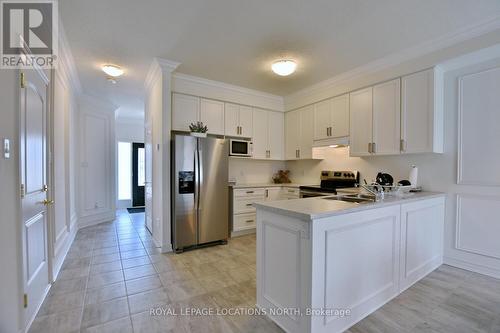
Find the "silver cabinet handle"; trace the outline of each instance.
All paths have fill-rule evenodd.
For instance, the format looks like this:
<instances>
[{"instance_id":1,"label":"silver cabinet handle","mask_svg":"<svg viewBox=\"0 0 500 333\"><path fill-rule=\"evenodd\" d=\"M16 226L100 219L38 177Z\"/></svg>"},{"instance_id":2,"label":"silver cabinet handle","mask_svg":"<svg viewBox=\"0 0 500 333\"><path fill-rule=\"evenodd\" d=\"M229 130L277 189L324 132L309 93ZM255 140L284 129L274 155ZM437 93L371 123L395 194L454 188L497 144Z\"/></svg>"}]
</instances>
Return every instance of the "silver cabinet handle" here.
<instances>
[{"instance_id":1,"label":"silver cabinet handle","mask_svg":"<svg viewBox=\"0 0 500 333\"><path fill-rule=\"evenodd\" d=\"M247 194L251 194L255 192L253 191L246 191Z\"/></svg>"},{"instance_id":2,"label":"silver cabinet handle","mask_svg":"<svg viewBox=\"0 0 500 333\"><path fill-rule=\"evenodd\" d=\"M253 220L247 220L244 222L248 223L252 223L255 221Z\"/></svg>"},{"instance_id":3,"label":"silver cabinet handle","mask_svg":"<svg viewBox=\"0 0 500 333\"><path fill-rule=\"evenodd\" d=\"M288 192L290 193L294 193L296 191L292 190L289 189Z\"/></svg>"},{"instance_id":4,"label":"silver cabinet handle","mask_svg":"<svg viewBox=\"0 0 500 333\"><path fill-rule=\"evenodd\" d=\"M368 143L368 153L372 153L372 143Z\"/></svg>"},{"instance_id":5,"label":"silver cabinet handle","mask_svg":"<svg viewBox=\"0 0 500 333\"><path fill-rule=\"evenodd\" d=\"M406 140L402 139L400 141L400 149L402 152L406 151L407 147L406 149Z\"/></svg>"},{"instance_id":6,"label":"silver cabinet handle","mask_svg":"<svg viewBox=\"0 0 500 333\"><path fill-rule=\"evenodd\" d=\"M253 205L254 204L250 203L245 205L247 206L248 207L249 207Z\"/></svg>"},{"instance_id":7,"label":"silver cabinet handle","mask_svg":"<svg viewBox=\"0 0 500 333\"><path fill-rule=\"evenodd\" d=\"M376 153L376 143L372 143L372 153Z\"/></svg>"}]
</instances>

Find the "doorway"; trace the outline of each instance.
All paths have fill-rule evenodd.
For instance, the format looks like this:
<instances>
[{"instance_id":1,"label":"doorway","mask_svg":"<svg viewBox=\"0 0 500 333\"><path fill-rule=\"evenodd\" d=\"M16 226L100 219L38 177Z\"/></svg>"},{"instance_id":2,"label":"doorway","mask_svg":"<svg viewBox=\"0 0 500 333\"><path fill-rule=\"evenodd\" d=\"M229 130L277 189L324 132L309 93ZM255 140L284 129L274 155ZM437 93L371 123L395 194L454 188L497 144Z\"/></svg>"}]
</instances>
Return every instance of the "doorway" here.
<instances>
[{"instance_id":1,"label":"doorway","mask_svg":"<svg viewBox=\"0 0 500 333\"><path fill-rule=\"evenodd\" d=\"M144 143L133 143L132 146L132 206L135 207L140 206L144 206L145 202L144 190L145 188L145 152Z\"/></svg>"}]
</instances>

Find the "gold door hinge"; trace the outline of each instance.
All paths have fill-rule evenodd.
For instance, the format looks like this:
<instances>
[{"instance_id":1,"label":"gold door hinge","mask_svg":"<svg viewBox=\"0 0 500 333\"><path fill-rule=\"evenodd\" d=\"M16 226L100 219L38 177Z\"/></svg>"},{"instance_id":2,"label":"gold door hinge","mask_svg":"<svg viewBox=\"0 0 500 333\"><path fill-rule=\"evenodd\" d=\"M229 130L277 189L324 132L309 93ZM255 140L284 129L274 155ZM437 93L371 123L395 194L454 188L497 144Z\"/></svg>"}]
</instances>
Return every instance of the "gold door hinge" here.
<instances>
[{"instance_id":1,"label":"gold door hinge","mask_svg":"<svg viewBox=\"0 0 500 333\"><path fill-rule=\"evenodd\" d=\"M24 198L25 194L25 185L23 184L20 185L21 198Z\"/></svg>"},{"instance_id":2,"label":"gold door hinge","mask_svg":"<svg viewBox=\"0 0 500 333\"><path fill-rule=\"evenodd\" d=\"M25 88L26 87L26 83L25 74L26 73L22 72L20 74L20 84L21 88Z\"/></svg>"},{"instance_id":3,"label":"gold door hinge","mask_svg":"<svg viewBox=\"0 0 500 333\"><path fill-rule=\"evenodd\" d=\"M26 294L24 294L23 297L24 308L27 308L28 306L28 295Z\"/></svg>"}]
</instances>

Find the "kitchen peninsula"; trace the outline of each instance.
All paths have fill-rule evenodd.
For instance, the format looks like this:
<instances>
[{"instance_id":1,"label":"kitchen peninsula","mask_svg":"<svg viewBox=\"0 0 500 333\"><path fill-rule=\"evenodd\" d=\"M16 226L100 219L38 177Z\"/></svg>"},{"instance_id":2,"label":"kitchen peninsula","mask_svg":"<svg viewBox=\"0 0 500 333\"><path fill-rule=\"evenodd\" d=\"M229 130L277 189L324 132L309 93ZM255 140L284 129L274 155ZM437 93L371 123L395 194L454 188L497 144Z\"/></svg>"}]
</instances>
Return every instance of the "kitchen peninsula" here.
<instances>
[{"instance_id":1,"label":"kitchen peninsula","mask_svg":"<svg viewBox=\"0 0 500 333\"><path fill-rule=\"evenodd\" d=\"M445 194L422 192L404 197L388 197L378 202L353 203L340 200L334 197L326 197L255 203L257 210L257 306L268 310L268 316L287 332L342 332L393 298L442 264L443 256L443 236L445 205Z\"/></svg>"}]
</instances>

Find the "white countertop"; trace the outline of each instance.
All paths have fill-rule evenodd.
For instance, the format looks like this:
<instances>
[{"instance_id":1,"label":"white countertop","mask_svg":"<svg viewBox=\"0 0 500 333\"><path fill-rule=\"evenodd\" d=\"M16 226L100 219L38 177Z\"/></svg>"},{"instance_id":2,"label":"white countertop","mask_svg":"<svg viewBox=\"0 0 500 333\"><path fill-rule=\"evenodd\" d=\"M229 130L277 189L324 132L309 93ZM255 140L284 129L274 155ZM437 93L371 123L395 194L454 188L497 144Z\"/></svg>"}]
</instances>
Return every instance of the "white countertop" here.
<instances>
[{"instance_id":1,"label":"white countertop","mask_svg":"<svg viewBox=\"0 0 500 333\"><path fill-rule=\"evenodd\" d=\"M238 183L234 185L229 184L229 186L235 189L244 188L255 188L276 187L289 187L298 188L301 186L308 185L313 185L311 184L288 183L284 183L280 184L272 183L254 183L250 184Z\"/></svg>"},{"instance_id":2,"label":"white countertop","mask_svg":"<svg viewBox=\"0 0 500 333\"><path fill-rule=\"evenodd\" d=\"M418 193L412 193L404 197L387 196L383 201L366 203L361 204L334 200L325 200L320 197L286 200L272 201L253 203L258 210L261 209L273 212L278 214L285 215L300 219L305 221L309 221L326 217L372 209L398 204L445 196L445 193L433 192L420 192Z\"/></svg>"}]
</instances>

